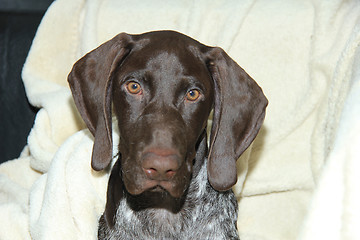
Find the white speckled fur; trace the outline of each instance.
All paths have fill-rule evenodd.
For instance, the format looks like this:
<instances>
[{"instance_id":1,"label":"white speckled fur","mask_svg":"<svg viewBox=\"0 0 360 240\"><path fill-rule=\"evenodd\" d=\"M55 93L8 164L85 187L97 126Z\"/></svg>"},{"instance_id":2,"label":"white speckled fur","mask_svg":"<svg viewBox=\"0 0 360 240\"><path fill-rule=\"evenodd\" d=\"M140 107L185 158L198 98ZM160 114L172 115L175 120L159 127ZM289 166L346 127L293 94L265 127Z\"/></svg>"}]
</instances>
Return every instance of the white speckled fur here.
<instances>
[{"instance_id":1,"label":"white speckled fur","mask_svg":"<svg viewBox=\"0 0 360 240\"><path fill-rule=\"evenodd\" d=\"M172 239L170 240L199 239L227 239L239 239L236 226L237 214L237 202L234 194L231 190L224 192L216 192L209 184L207 178L206 162L205 160L198 175L192 179L183 207L179 212L175 214L165 209L147 209L140 211L134 211L128 206L126 198L122 198L117 211L115 228L109 229L103 218L100 220L99 233L99 239L114 240L123 240L128 239L147 240Z\"/></svg>"}]
</instances>

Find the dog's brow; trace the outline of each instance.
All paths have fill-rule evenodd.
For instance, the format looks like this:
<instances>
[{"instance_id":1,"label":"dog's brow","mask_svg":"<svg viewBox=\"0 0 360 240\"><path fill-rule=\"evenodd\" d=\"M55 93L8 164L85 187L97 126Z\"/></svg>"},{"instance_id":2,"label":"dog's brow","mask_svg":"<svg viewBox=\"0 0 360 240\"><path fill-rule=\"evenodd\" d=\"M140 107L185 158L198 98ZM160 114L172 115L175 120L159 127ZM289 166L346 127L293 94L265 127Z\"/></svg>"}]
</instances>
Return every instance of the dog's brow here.
<instances>
[{"instance_id":1,"label":"dog's brow","mask_svg":"<svg viewBox=\"0 0 360 240\"><path fill-rule=\"evenodd\" d=\"M165 71L170 69L174 70L176 65L176 69L181 70L183 71L183 67L179 64L180 62L179 57L177 56L173 53L169 53L164 51L152 57L151 59L152 60L147 62L146 67L150 67L148 68L154 67L160 70L161 71Z\"/></svg>"}]
</instances>

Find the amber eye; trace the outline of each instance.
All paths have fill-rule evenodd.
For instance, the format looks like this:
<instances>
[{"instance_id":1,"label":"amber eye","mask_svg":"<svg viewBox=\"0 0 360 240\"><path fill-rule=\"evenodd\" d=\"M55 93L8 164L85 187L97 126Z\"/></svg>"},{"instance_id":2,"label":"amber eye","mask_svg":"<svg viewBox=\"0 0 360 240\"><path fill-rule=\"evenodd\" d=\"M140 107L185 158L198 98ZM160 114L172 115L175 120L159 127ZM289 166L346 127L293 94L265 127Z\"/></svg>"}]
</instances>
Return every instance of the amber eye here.
<instances>
[{"instance_id":1,"label":"amber eye","mask_svg":"<svg viewBox=\"0 0 360 240\"><path fill-rule=\"evenodd\" d=\"M200 92L197 90L195 89L191 89L193 90L188 91L186 95L186 99L190 101L196 101L200 96Z\"/></svg>"},{"instance_id":2,"label":"amber eye","mask_svg":"<svg viewBox=\"0 0 360 240\"><path fill-rule=\"evenodd\" d=\"M134 94L139 94L141 91L141 87L139 83L132 81L131 81L127 83L126 86L129 93Z\"/></svg>"}]
</instances>

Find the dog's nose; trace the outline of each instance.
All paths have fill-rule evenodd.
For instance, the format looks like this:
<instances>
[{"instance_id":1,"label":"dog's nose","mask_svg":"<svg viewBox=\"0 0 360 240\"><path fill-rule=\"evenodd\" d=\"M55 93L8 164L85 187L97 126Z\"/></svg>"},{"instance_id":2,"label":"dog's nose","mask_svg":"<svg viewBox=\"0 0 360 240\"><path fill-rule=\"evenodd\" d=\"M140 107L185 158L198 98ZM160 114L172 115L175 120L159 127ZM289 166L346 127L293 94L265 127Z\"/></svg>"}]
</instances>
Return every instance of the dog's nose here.
<instances>
[{"instance_id":1,"label":"dog's nose","mask_svg":"<svg viewBox=\"0 0 360 240\"><path fill-rule=\"evenodd\" d=\"M179 168L180 163L180 159L178 155L175 150L161 149L153 149L148 151L143 154L142 162L142 166L147 177L152 180L165 181L171 180L176 173Z\"/></svg>"}]
</instances>

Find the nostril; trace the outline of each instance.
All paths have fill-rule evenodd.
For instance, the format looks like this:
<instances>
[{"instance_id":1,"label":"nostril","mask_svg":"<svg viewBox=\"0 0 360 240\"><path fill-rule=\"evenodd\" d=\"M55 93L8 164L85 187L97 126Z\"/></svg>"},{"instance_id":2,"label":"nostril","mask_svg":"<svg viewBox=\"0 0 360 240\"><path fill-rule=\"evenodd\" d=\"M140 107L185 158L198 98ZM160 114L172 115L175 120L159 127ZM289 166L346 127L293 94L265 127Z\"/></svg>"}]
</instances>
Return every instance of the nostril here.
<instances>
[{"instance_id":1,"label":"nostril","mask_svg":"<svg viewBox=\"0 0 360 240\"><path fill-rule=\"evenodd\" d=\"M157 177L158 176L158 172L157 170L153 168L148 168L150 169L144 169L145 173L148 178L153 179Z\"/></svg>"},{"instance_id":2,"label":"nostril","mask_svg":"<svg viewBox=\"0 0 360 240\"><path fill-rule=\"evenodd\" d=\"M164 181L171 180L175 176L178 169L180 165L180 159L178 155L172 152L168 153L169 151L164 154L165 151L161 151L162 154L159 154L159 150L155 151L148 151L143 154L142 161L142 166L145 174L147 178L154 180Z\"/></svg>"},{"instance_id":3,"label":"nostril","mask_svg":"<svg viewBox=\"0 0 360 240\"><path fill-rule=\"evenodd\" d=\"M176 172L175 170L164 170L160 169L158 170L154 168L144 168L145 175L150 179L155 180L169 180L175 176Z\"/></svg>"},{"instance_id":4,"label":"nostril","mask_svg":"<svg viewBox=\"0 0 360 240\"><path fill-rule=\"evenodd\" d=\"M176 173L176 171L170 170L169 169L166 173L166 177L169 179L171 179Z\"/></svg>"}]
</instances>

